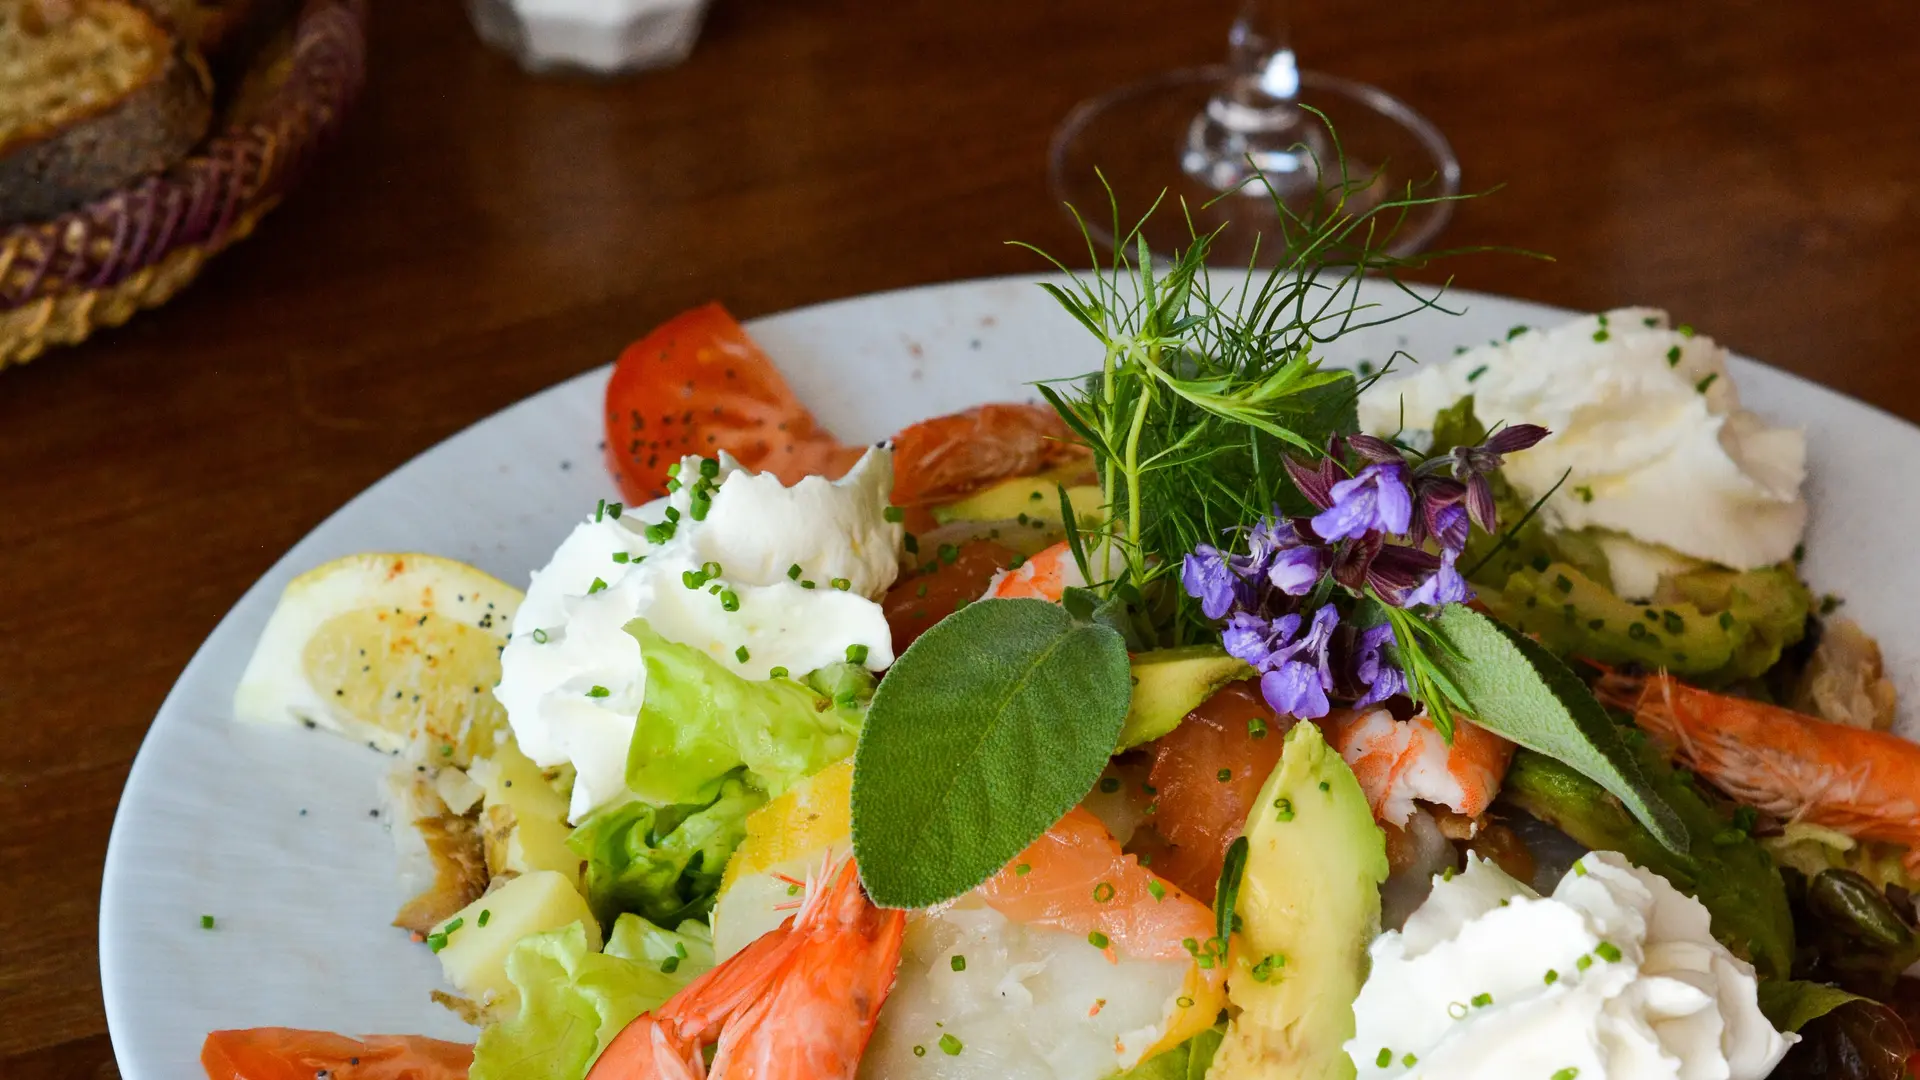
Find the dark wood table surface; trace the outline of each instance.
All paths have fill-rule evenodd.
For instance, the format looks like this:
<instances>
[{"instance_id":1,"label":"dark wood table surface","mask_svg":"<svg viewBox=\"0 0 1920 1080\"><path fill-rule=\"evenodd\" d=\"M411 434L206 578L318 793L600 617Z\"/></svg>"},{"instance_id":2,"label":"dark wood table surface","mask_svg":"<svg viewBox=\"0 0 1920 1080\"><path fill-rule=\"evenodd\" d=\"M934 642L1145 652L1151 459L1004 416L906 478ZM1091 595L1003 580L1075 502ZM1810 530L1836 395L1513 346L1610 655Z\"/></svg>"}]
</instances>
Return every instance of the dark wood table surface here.
<instances>
[{"instance_id":1,"label":"dark wood table surface","mask_svg":"<svg viewBox=\"0 0 1920 1080\"><path fill-rule=\"evenodd\" d=\"M1075 101L1138 75L1216 60L1233 4L1132 0L717 0L696 52L681 68L616 82L532 78L476 42L457 5L407 0L374 11L369 88L344 140L254 238L219 258L179 300L93 342L0 374L0 1077L114 1076L98 986L97 897L109 829L127 769L161 700L197 645L252 580L335 507L416 453L506 404L613 357L624 343L678 309L719 297L743 317L873 290L1037 268L1008 238L1065 250L1075 237L1045 188L1044 154L1051 129ZM1913 0L1626 2L1321 0L1298 5L1298 43L1307 65L1380 84L1424 110L1455 142L1469 188L1507 186L1459 210L1442 243L1508 243L1553 254L1554 263L1483 257L1456 264L1460 284L1583 309L1638 302L1666 307L1733 347L1920 420L1920 54Z\"/></svg>"}]
</instances>

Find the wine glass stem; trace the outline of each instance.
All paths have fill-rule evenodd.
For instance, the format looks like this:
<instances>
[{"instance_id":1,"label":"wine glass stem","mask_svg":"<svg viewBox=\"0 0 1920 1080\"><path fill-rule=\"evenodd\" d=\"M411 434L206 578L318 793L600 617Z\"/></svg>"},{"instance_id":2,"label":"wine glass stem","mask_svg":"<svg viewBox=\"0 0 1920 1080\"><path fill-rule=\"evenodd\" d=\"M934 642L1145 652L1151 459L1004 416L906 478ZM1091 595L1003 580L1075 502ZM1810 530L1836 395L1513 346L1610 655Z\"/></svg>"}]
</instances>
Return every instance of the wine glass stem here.
<instances>
[{"instance_id":1,"label":"wine glass stem","mask_svg":"<svg viewBox=\"0 0 1920 1080\"><path fill-rule=\"evenodd\" d=\"M1287 0L1243 0L1229 35L1229 65L1234 75L1228 93L1237 105L1253 111L1291 108L1299 91L1298 68L1291 42Z\"/></svg>"}]
</instances>

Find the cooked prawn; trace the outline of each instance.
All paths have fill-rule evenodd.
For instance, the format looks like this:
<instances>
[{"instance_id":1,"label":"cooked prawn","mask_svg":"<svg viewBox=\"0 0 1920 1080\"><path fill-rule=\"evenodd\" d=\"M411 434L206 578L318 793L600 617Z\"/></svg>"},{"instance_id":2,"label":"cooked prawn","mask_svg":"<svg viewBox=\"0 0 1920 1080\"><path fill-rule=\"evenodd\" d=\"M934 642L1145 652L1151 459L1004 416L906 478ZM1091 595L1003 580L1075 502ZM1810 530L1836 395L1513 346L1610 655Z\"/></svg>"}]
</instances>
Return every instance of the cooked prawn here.
<instances>
[{"instance_id":1,"label":"cooked prawn","mask_svg":"<svg viewBox=\"0 0 1920 1080\"><path fill-rule=\"evenodd\" d=\"M1599 697L1610 705L1632 711L1635 721L1685 766L1737 800L1787 820L1831 828L1857 839L1886 841L1909 846L1904 862L1909 872L1920 872L1920 745L1890 733L1830 723L1783 708L1701 690L1664 675L1642 677L1608 673L1598 682Z\"/></svg>"},{"instance_id":2,"label":"cooked prawn","mask_svg":"<svg viewBox=\"0 0 1920 1080\"><path fill-rule=\"evenodd\" d=\"M905 924L905 912L879 909L866 898L851 858L813 881L798 913L698 979L653 1013L642 1015L620 1032L590 1070L588 1080L773 1080L853 1077L895 978ZM711 1066L705 1065L705 1049L716 1046Z\"/></svg>"},{"instance_id":3,"label":"cooked prawn","mask_svg":"<svg viewBox=\"0 0 1920 1080\"><path fill-rule=\"evenodd\" d=\"M1090 450L1073 440L1070 430L1051 407L1032 404L990 404L913 424L894 437L896 481L892 499L897 506L915 506L954 501L1000 480L1033 475L1073 462L1090 459Z\"/></svg>"},{"instance_id":4,"label":"cooked prawn","mask_svg":"<svg viewBox=\"0 0 1920 1080\"><path fill-rule=\"evenodd\" d=\"M1451 745L1425 713L1400 722L1385 708L1363 712L1336 710L1318 722L1328 741L1351 767L1378 821L1404 826L1415 812L1415 800L1441 805L1473 819L1484 813L1496 797L1515 748L1510 741L1457 717Z\"/></svg>"},{"instance_id":5,"label":"cooked prawn","mask_svg":"<svg viewBox=\"0 0 1920 1080\"><path fill-rule=\"evenodd\" d=\"M1038 599L1058 604L1068 587L1083 587L1087 584L1071 551L1070 545L1063 541L1045 549L1022 562L1019 566L998 572L991 579L983 599Z\"/></svg>"}]
</instances>

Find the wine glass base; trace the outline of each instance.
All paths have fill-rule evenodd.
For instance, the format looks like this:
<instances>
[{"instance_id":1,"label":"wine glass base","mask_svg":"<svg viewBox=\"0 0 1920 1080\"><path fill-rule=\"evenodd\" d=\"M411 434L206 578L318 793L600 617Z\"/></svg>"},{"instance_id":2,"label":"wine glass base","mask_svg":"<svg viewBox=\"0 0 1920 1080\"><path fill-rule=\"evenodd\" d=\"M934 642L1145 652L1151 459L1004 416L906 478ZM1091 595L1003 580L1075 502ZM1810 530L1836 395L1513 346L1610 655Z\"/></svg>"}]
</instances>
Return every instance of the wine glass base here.
<instances>
[{"instance_id":1,"label":"wine glass base","mask_svg":"<svg viewBox=\"0 0 1920 1080\"><path fill-rule=\"evenodd\" d=\"M1407 191L1409 183L1424 198L1458 194L1460 167L1447 140L1429 121L1389 94L1364 83L1303 71L1298 102L1325 115L1326 121L1303 108L1288 140L1244 136L1206 108L1231 78L1228 68L1218 66L1168 72L1080 103L1055 133L1048 158L1052 193L1076 212L1095 241L1110 250L1115 243L1114 198L1121 207L1118 233L1125 235L1158 196L1162 205L1141 228L1151 250L1163 256L1190 245L1192 235L1225 227L1211 246L1211 262L1272 265L1289 257L1279 204L1294 215L1307 215L1330 187L1345 186L1346 212L1358 214ZM1393 213L1400 226L1385 251L1402 257L1428 246L1451 216L1451 202L1443 198Z\"/></svg>"}]
</instances>

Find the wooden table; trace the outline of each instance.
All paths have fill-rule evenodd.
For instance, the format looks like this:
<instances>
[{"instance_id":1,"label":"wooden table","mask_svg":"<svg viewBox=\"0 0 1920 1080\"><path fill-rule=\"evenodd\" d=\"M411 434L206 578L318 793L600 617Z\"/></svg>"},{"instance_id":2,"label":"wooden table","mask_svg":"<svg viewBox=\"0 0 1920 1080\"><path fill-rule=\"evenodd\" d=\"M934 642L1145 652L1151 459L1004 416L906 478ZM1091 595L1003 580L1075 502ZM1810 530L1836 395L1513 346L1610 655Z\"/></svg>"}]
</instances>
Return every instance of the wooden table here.
<instances>
[{"instance_id":1,"label":"wooden table","mask_svg":"<svg viewBox=\"0 0 1920 1080\"><path fill-rule=\"evenodd\" d=\"M610 83L529 78L473 39L456 5L410 0L375 11L369 89L347 136L293 199L171 306L87 345L0 375L0 1004L0 1073L11 1080L115 1075L99 997L96 943L99 876L117 796L150 719L192 651L248 584L333 509L409 457L503 405L612 358L625 342L679 309L717 296L743 317L878 289L1037 268L1005 238L1066 250L1074 236L1045 191L1044 154L1051 129L1076 100L1146 72L1216 60L1232 5L1108 0L718 1L694 57L676 70ZM1299 5L1298 42L1309 65L1379 84L1417 105L1453 138L1470 188L1507 187L1461 208L1443 241L1509 243L1554 254L1555 263L1481 257L1455 266L1464 285L1587 310L1636 301L1665 307L1734 347L1920 420L1920 114L1912 0L1819 5L1752 0L1422 4L1321 0Z\"/></svg>"}]
</instances>

